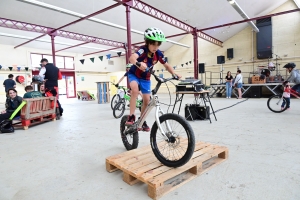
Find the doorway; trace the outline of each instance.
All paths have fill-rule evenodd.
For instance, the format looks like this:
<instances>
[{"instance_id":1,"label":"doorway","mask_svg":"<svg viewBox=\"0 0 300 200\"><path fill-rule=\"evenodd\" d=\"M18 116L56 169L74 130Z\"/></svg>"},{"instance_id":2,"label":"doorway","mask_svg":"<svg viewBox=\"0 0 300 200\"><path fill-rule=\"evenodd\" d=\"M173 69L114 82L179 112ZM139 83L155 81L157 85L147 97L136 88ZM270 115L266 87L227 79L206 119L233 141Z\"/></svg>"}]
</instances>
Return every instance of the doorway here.
<instances>
[{"instance_id":1,"label":"doorway","mask_svg":"<svg viewBox=\"0 0 300 200\"><path fill-rule=\"evenodd\" d=\"M76 96L75 73L76 72L65 71L61 71L62 76L62 80L60 80L58 81L59 95L64 96L67 98L75 98ZM32 71L32 75L38 75L39 73L39 71Z\"/></svg>"}]
</instances>

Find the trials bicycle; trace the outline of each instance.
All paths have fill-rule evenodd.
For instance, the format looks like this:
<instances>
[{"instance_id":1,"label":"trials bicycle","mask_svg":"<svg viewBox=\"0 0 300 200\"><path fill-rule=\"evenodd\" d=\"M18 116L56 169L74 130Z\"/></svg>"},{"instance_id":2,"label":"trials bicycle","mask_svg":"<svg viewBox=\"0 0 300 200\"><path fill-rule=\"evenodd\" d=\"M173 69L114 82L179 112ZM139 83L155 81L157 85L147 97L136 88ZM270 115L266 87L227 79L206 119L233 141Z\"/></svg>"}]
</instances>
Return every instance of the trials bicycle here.
<instances>
[{"instance_id":1,"label":"trials bicycle","mask_svg":"<svg viewBox=\"0 0 300 200\"><path fill-rule=\"evenodd\" d=\"M120 123L120 129L122 141L124 145L127 150L131 150L137 148L139 140L138 130L140 130L146 118L154 107L156 107L155 116L155 121L152 126L150 136L150 142L152 150L157 159L163 164L170 167L179 167L185 164L189 161L193 154L195 146L195 139L193 130L189 123L186 120L186 119L177 114L169 113L165 114L161 108L157 93L162 83L165 83L171 80L178 80L178 78L174 77L166 79L161 78L157 76L152 72L151 74L153 75L157 82L156 88L152 90L152 98L146 108L143 114L134 124L130 125L125 125L128 118L128 115L123 116Z\"/></svg>"},{"instance_id":2,"label":"trials bicycle","mask_svg":"<svg viewBox=\"0 0 300 200\"><path fill-rule=\"evenodd\" d=\"M287 111L287 104L286 100L283 96L283 94L278 94L270 97L267 102L267 105L270 110L275 113L280 113L285 111L286 109ZM291 92L290 95L296 97L298 99L300 99L300 94L294 91L295 92Z\"/></svg>"}]
</instances>

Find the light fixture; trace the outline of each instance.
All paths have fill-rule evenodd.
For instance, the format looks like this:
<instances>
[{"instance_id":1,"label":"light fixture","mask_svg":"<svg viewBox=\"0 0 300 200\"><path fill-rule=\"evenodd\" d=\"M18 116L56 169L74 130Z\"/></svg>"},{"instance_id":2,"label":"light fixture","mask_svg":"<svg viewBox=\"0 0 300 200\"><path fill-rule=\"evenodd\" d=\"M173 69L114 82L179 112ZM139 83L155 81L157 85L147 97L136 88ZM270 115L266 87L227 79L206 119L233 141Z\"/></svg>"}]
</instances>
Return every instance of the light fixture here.
<instances>
[{"instance_id":1,"label":"light fixture","mask_svg":"<svg viewBox=\"0 0 300 200\"><path fill-rule=\"evenodd\" d=\"M247 15L238 4L235 0L227 0L231 5L240 15L243 19L250 19ZM259 30L256 26L252 21L248 21L250 22L247 22L252 28L255 32L259 32Z\"/></svg>"},{"instance_id":2,"label":"light fixture","mask_svg":"<svg viewBox=\"0 0 300 200\"><path fill-rule=\"evenodd\" d=\"M59 7L49 4L45 3L35 0L17 0L19 1L42 7L48 9L56 11L73 16L81 18L88 16L83 14L82 14L72 11ZM116 28L118 28L123 30L127 30L127 28L123 26L112 23L102 20L92 17L90 18L87 19L87 20L95 22L109 26ZM170 43L171 43L188 48L190 48L189 46L170 40L167 39L166 41ZM145 33L134 29L131 29L131 32L142 35Z\"/></svg>"},{"instance_id":3,"label":"light fixture","mask_svg":"<svg viewBox=\"0 0 300 200\"><path fill-rule=\"evenodd\" d=\"M24 39L29 40L33 39L32 37L28 37L19 35L9 34L0 32L0 36L15 38L20 39ZM82 48L98 50L108 50L104 48L94 47L82 45L83 46L78 46L78 48ZM70 46L74 46L75 44L60 42L55 41L55 44ZM36 39L35 41L47 43L51 43L51 41L50 40L40 39ZM117 52L117 53L121 51L113 50L109 50L112 52ZM124 53L126 52L122 52L120 53Z\"/></svg>"}]
</instances>

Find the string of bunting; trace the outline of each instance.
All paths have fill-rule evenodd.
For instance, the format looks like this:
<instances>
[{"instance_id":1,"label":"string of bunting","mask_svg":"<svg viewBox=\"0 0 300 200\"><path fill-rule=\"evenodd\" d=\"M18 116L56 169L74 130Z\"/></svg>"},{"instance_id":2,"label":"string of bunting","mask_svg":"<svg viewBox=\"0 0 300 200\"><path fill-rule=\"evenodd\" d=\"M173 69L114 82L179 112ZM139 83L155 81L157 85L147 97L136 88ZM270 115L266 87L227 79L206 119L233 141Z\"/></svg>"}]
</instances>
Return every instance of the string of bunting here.
<instances>
[{"instance_id":1,"label":"string of bunting","mask_svg":"<svg viewBox=\"0 0 300 200\"><path fill-rule=\"evenodd\" d=\"M107 60L110 60L111 56L111 54L107 54L106 56ZM95 61L95 57L89 58L91 61L93 64ZM82 65L84 65L85 59L81 59L78 61L80 61ZM99 56L98 59L99 57L100 61L103 61L104 56ZM117 52L118 57L120 57L122 54L122 52Z\"/></svg>"}]
</instances>

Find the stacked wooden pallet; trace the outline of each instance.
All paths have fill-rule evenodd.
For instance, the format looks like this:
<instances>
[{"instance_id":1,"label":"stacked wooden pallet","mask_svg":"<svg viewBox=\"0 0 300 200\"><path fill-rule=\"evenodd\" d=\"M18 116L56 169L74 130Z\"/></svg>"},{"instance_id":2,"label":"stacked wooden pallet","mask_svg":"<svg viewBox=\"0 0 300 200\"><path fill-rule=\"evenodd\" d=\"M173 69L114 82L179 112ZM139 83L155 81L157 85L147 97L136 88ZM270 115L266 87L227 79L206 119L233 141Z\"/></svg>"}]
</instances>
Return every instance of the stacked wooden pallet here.
<instances>
[{"instance_id":1,"label":"stacked wooden pallet","mask_svg":"<svg viewBox=\"0 0 300 200\"><path fill-rule=\"evenodd\" d=\"M154 155L150 146L150 145L134 150L111 156L106 159L106 168L109 173L118 170L123 170L123 180L130 185L132 185L140 181L146 183L148 186L148 193L149 197L156 199L188 182L194 178L222 162L228 158L228 148L226 147L214 145L202 142L197 142L195 148L194 153L190 161L182 167L176 168L167 167L161 164Z\"/></svg>"}]
</instances>

